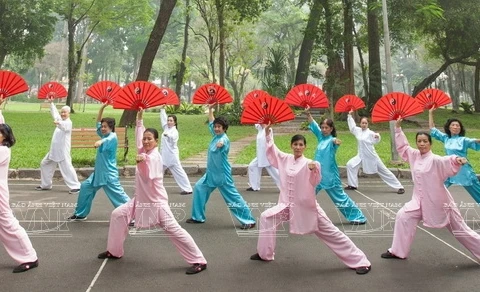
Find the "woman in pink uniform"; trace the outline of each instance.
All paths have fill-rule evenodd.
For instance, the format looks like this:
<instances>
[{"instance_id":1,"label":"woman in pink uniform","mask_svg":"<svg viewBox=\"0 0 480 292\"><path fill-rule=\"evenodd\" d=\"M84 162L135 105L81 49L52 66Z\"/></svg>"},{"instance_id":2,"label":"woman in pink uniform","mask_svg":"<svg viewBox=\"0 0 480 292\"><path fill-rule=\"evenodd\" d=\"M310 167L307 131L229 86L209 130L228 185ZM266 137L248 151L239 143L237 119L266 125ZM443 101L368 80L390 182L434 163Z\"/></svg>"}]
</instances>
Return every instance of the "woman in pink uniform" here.
<instances>
[{"instance_id":1,"label":"woman in pink uniform","mask_svg":"<svg viewBox=\"0 0 480 292\"><path fill-rule=\"evenodd\" d=\"M466 158L453 155L444 157L436 155L431 152L432 138L427 132L419 132L416 136L417 149L410 147L406 137L400 126L402 119L396 121L395 140L398 152L402 158L410 164L414 186L412 199L399 210L396 215L392 247L382 254L381 258L397 258L404 259L408 257L419 221L423 219L423 225L432 228L441 228L446 227L456 238L462 244L477 258L480 259L480 235L468 227L460 213L451 195L445 186L444 181L458 172L463 164L467 163Z\"/></svg>"},{"instance_id":2,"label":"woman in pink uniform","mask_svg":"<svg viewBox=\"0 0 480 292\"><path fill-rule=\"evenodd\" d=\"M110 223L107 247L107 251L98 255L98 258L103 259L107 258L118 259L122 257L124 253L123 245L128 232L128 226L132 219L135 219L135 226L141 228L146 228L158 225L163 229L188 264L192 265L186 271L187 274L195 274L204 270L207 268L207 263L202 253L188 232L179 225L169 207L168 196L163 184L163 165L161 155L158 150L158 131L154 129L150 128L145 129L142 121L143 110L140 110L137 115L136 138L138 153L136 157L137 164L135 182L135 195L134 199L115 209L112 213Z\"/></svg>"},{"instance_id":3,"label":"woman in pink uniform","mask_svg":"<svg viewBox=\"0 0 480 292\"><path fill-rule=\"evenodd\" d=\"M276 240L276 232L277 226L281 226L285 221L289 221L291 234L314 234L330 248L345 265L355 270L357 274L367 274L371 269L371 264L364 253L343 233L333 224L316 201L315 188L319 183L321 178L320 164L303 156L307 141L303 135L294 135L291 140L291 147L294 155L282 152L275 146L271 137L269 124L265 129L267 145L267 157L271 165L279 170L281 187L279 199L277 205L263 212L260 219L260 230L256 253L249 258L255 260L270 261L274 260Z\"/></svg>"},{"instance_id":4,"label":"woman in pink uniform","mask_svg":"<svg viewBox=\"0 0 480 292\"><path fill-rule=\"evenodd\" d=\"M7 252L16 262L21 264L15 268L12 273L18 273L27 271L38 266L38 257L25 230L14 216L9 203L8 173L11 156L11 152L10 148L15 144L15 138L12 129L5 123L3 115L0 110L0 240L4 246ZM0 100L0 105L4 101Z\"/></svg>"}]
</instances>

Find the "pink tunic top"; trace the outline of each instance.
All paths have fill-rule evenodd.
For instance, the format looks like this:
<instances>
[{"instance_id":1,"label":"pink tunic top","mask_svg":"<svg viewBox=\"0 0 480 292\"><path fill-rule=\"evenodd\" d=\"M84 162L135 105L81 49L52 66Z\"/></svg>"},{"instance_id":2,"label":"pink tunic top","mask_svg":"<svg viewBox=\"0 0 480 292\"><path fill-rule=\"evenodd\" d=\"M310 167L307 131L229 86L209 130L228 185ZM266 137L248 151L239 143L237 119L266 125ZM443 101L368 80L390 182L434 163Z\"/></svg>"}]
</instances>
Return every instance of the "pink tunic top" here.
<instances>
[{"instance_id":1,"label":"pink tunic top","mask_svg":"<svg viewBox=\"0 0 480 292\"><path fill-rule=\"evenodd\" d=\"M138 154L144 156L145 160L136 164L135 185L135 214L136 226L141 227L148 227L152 225L152 223L156 222L157 210L162 207L168 207L168 196L165 188L163 184L163 164L160 152L159 152L157 147L147 152L144 150L142 141L145 128L142 120L137 120L136 131L136 143Z\"/></svg>"},{"instance_id":2,"label":"pink tunic top","mask_svg":"<svg viewBox=\"0 0 480 292\"><path fill-rule=\"evenodd\" d=\"M395 141L397 146L397 150L403 160L408 161L410 165L414 187L412 200L406 203L404 207L406 212L421 209L424 226L436 228L441 228L446 226L449 222L451 212L457 213L458 216L461 216L459 211L451 195L445 186L444 181L458 172L461 166L456 161L457 156L439 156L434 154L430 151L422 155L419 150L409 146L407 139L401 128L395 128Z\"/></svg>"},{"instance_id":3,"label":"pink tunic top","mask_svg":"<svg viewBox=\"0 0 480 292\"><path fill-rule=\"evenodd\" d=\"M289 215L290 233L297 234L309 234L318 231L318 226L317 203L315 195L315 188L319 183L321 178L320 169L320 164L315 161L316 167L312 171L308 167L308 163L313 161L303 156L295 159L293 155L282 152L274 145L271 135L266 136L267 144L266 154L270 164L279 170L280 182L280 194L277 206L265 211L274 214L279 212L286 208L289 208Z\"/></svg>"}]
</instances>

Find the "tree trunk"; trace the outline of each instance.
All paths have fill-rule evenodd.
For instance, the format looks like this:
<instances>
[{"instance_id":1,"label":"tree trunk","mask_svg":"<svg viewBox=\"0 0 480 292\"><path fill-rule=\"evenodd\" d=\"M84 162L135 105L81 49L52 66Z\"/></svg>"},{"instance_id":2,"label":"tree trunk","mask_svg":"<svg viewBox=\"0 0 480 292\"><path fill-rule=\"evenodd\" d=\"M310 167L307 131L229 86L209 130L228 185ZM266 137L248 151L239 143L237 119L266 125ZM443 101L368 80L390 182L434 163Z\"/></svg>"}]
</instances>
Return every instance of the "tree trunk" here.
<instances>
[{"instance_id":1,"label":"tree trunk","mask_svg":"<svg viewBox=\"0 0 480 292\"><path fill-rule=\"evenodd\" d=\"M474 79L474 84L473 82L474 90L474 99L473 97L474 105L474 111L476 112L480 112L480 59L475 66Z\"/></svg>"},{"instance_id":2,"label":"tree trunk","mask_svg":"<svg viewBox=\"0 0 480 292\"><path fill-rule=\"evenodd\" d=\"M75 51L76 47L74 38L76 29L75 21L73 19L73 15L67 19L68 25L68 93L66 103L71 109L71 113L74 113L73 102L74 95L77 81L78 81L78 74L80 67L82 58L81 57L82 51Z\"/></svg>"},{"instance_id":3,"label":"tree trunk","mask_svg":"<svg viewBox=\"0 0 480 292\"><path fill-rule=\"evenodd\" d=\"M142 56L136 81L148 81L151 71L152 65L167 27L172 12L176 4L177 0L162 0L157 18ZM134 123L136 116L136 111L132 110L125 110L120 120L119 126L126 126Z\"/></svg>"},{"instance_id":4,"label":"tree trunk","mask_svg":"<svg viewBox=\"0 0 480 292\"><path fill-rule=\"evenodd\" d=\"M368 110L371 111L374 105L382 95L382 86L381 69L380 50L379 28L378 15L378 9L373 9L373 7L378 7L378 0L367 0L367 19L369 60L369 93L366 104Z\"/></svg>"},{"instance_id":5,"label":"tree trunk","mask_svg":"<svg viewBox=\"0 0 480 292\"><path fill-rule=\"evenodd\" d=\"M225 36L224 13L224 8L225 6L223 1L221 0L216 0L215 3L217 11L219 31L219 83L221 86L225 86Z\"/></svg>"},{"instance_id":6,"label":"tree trunk","mask_svg":"<svg viewBox=\"0 0 480 292\"><path fill-rule=\"evenodd\" d=\"M353 42L353 23L352 0L344 0L344 59L346 83L346 93L355 94L354 73L354 65Z\"/></svg>"},{"instance_id":7,"label":"tree trunk","mask_svg":"<svg viewBox=\"0 0 480 292\"><path fill-rule=\"evenodd\" d=\"M353 27L353 33L355 37L356 41L356 45L358 52L361 70L362 72L362 76L364 92L364 93L362 97L366 102L368 95L369 97L369 90L367 74L367 69L365 65L365 63L362 52L359 39L355 29L355 27Z\"/></svg>"},{"instance_id":8,"label":"tree trunk","mask_svg":"<svg viewBox=\"0 0 480 292\"><path fill-rule=\"evenodd\" d=\"M186 68L186 63L185 65L186 60L188 44L189 31L190 17L190 0L186 0L185 7L186 5L186 11L184 31L184 41L181 60L179 65L179 69L176 75L176 80L175 91L178 97L181 98L181 91L185 76ZM187 96L185 99L188 100Z\"/></svg>"},{"instance_id":9,"label":"tree trunk","mask_svg":"<svg viewBox=\"0 0 480 292\"><path fill-rule=\"evenodd\" d=\"M320 0L314 0L312 5L311 10L305 31L304 36L300 50L296 75L295 80L295 85L307 83L307 80L309 75L312 50L317 36L317 31L319 24L322 12L322 4Z\"/></svg>"}]
</instances>

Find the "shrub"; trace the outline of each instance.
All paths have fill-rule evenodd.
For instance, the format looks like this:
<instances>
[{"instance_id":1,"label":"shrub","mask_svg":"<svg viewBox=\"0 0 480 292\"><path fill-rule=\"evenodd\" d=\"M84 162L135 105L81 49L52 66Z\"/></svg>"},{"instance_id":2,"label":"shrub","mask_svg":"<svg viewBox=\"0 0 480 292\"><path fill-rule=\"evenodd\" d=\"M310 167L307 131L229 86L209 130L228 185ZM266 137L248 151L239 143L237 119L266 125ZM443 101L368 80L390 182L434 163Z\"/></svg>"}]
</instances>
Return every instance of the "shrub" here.
<instances>
[{"instance_id":1,"label":"shrub","mask_svg":"<svg viewBox=\"0 0 480 292\"><path fill-rule=\"evenodd\" d=\"M466 114L473 114L473 111L472 110L474 106L473 104L469 104L468 102L461 102L459 106L463 109Z\"/></svg>"}]
</instances>

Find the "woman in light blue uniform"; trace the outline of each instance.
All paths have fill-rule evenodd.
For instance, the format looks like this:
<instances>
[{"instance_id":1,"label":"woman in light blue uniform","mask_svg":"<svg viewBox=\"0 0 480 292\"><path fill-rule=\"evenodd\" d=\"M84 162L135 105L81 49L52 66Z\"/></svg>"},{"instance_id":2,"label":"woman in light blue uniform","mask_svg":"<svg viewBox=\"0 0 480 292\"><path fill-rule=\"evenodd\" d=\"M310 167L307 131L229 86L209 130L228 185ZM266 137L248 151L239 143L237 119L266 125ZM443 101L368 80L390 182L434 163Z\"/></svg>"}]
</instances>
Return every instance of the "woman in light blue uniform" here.
<instances>
[{"instance_id":1,"label":"woman in light blue uniform","mask_svg":"<svg viewBox=\"0 0 480 292\"><path fill-rule=\"evenodd\" d=\"M355 225L366 224L366 219L364 215L353 200L346 194L342 186L338 167L336 161L336 152L341 142L340 140L336 138L336 131L332 119L325 119L322 123L320 128L318 124L313 118L309 111L306 111L309 122L309 128L317 138L318 142L317 148L316 148L314 160L318 161L321 165L321 169L322 179L320 183L316 188L316 193L323 189L325 190L337 208L351 224Z\"/></svg>"},{"instance_id":2,"label":"woman in light blue uniform","mask_svg":"<svg viewBox=\"0 0 480 292\"><path fill-rule=\"evenodd\" d=\"M435 108L429 109L429 121L430 133L432 137L444 143L445 151L447 155L455 155L466 158L468 149L472 149L476 151L480 151L480 139L474 139L465 137L465 129L462 124L461 121L455 118L448 119L444 127L445 134L443 133L435 127L433 120L433 112ZM462 185L476 202L480 204L480 183L470 163L466 163L455 176L449 177L444 183L447 188L453 184Z\"/></svg>"},{"instance_id":3,"label":"woman in light blue uniform","mask_svg":"<svg viewBox=\"0 0 480 292\"><path fill-rule=\"evenodd\" d=\"M81 221L86 220L91 209L92 203L97 191L102 187L115 208L129 201L129 199L120 183L116 160L118 140L115 130L115 119L111 118L102 118L104 108L109 105L106 103L101 106L98 114L96 127L98 136L102 138L94 143L97 150L94 171L81 185L76 208L73 216L69 217L68 220L73 221Z\"/></svg>"},{"instance_id":4,"label":"woman in light blue uniform","mask_svg":"<svg viewBox=\"0 0 480 292\"><path fill-rule=\"evenodd\" d=\"M187 223L204 223L206 219L205 212L205 207L211 193L217 188L234 216L242 224L240 229L249 229L255 227L255 220L247 204L235 186L231 173L231 166L228 160L228 155L230 146L230 142L226 134L228 128L228 124L226 119L222 117L214 118L213 109L214 105L209 106L209 129L213 137L209 145L208 151L206 172L195 185L193 191L192 217L186 220Z\"/></svg>"}]
</instances>

